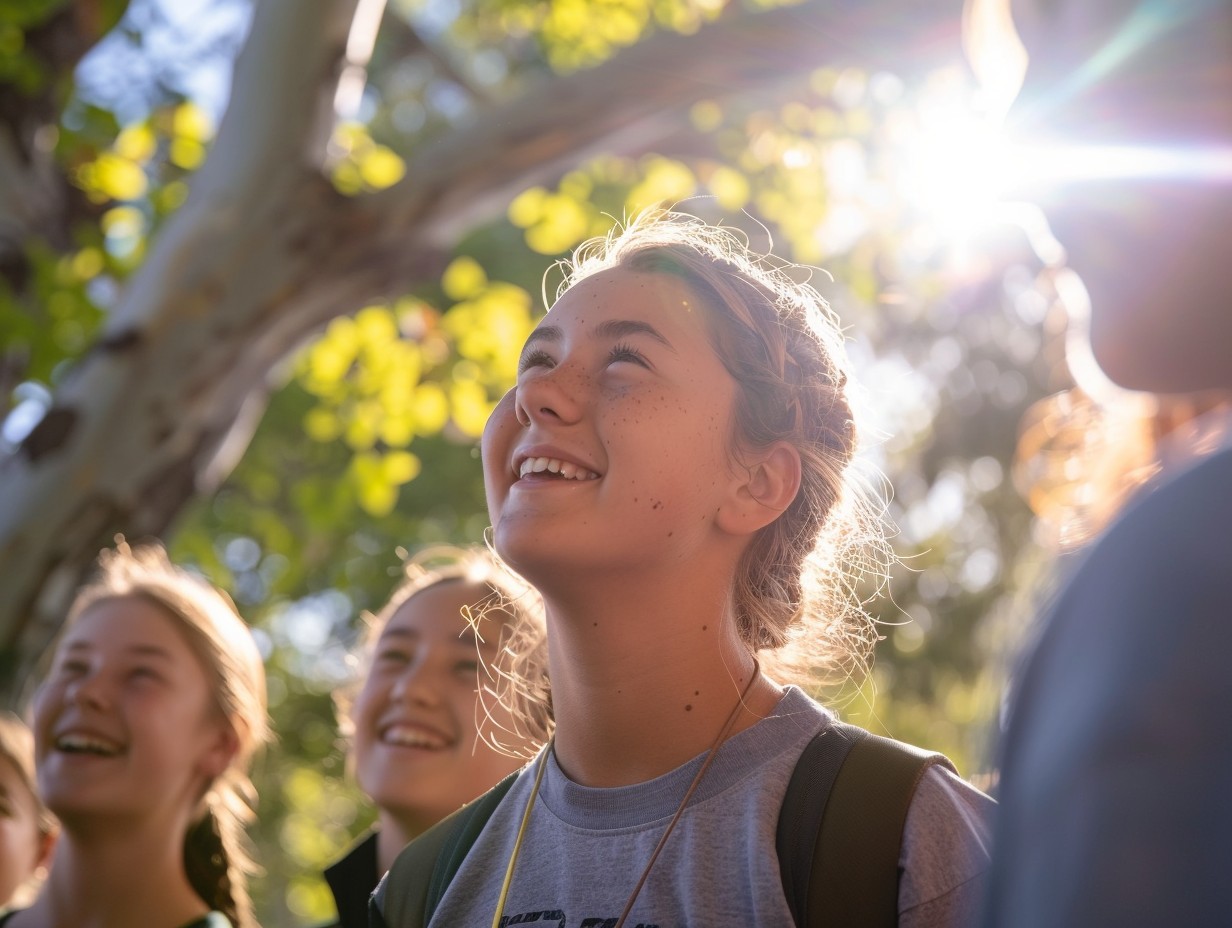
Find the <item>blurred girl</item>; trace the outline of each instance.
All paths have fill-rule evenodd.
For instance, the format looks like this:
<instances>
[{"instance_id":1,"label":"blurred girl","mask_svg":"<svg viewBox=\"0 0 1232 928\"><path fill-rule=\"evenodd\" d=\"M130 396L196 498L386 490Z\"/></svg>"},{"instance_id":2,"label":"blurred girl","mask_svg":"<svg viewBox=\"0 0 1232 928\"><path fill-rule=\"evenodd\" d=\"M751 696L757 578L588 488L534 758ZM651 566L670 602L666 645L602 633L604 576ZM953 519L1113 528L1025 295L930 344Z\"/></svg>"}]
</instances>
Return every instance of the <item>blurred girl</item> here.
<instances>
[{"instance_id":1,"label":"blurred girl","mask_svg":"<svg viewBox=\"0 0 1232 928\"><path fill-rule=\"evenodd\" d=\"M102 555L98 577L82 589L72 607L48 674L36 692L33 716L39 791L64 828L49 877L34 905L11 916L5 928L41 928L66 925L217 928L254 926L244 873L250 862L241 845L244 823L251 818L255 797L247 772L250 758L268 734L262 660L250 633L225 594L171 564L160 547L121 544Z\"/></svg>"},{"instance_id":2,"label":"blurred girl","mask_svg":"<svg viewBox=\"0 0 1232 928\"><path fill-rule=\"evenodd\" d=\"M0 717L0 911L28 904L46 873L56 838L57 824L36 793L33 738L29 730L13 713L2 713Z\"/></svg>"},{"instance_id":3,"label":"blurred girl","mask_svg":"<svg viewBox=\"0 0 1232 928\"><path fill-rule=\"evenodd\" d=\"M495 549L541 591L546 607L556 734L495 809L435 911L432 926L525 923L683 926L791 925L793 920L780 877L774 834L787 783L804 746L833 719L797 687L785 687L758 667L790 643L808 668L828 649L831 667L851 669L875 636L870 621L850 595L874 519L847 472L856 440L840 333L820 294L750 253L741 238L688 216L643 216L617 235L581 248L554 305L523 347L517 384L491 415L483 439L483 460ZM972 909L986 860L984 836L991 800L948 772L933 766L914 793L901 850L896 905L899 925L953 925ZM379 908L396 889L397 867L378 896ZM776 677L793 664L776 658Z\"/></svg>"},{"instance_id":4,"label":"blurred girl","mask_svg":"<svg viewBox=\"0 0 1232 928\"><path fill-rule=\"evenodd\" d=\"M327 872L343 928L368 926L368 897L397 854L410 840L521 766L550 735L542 609L537 592L502 567L485 549L433 548L408 563L405 581L367 628L363 671L357 694L343 693L339 700L352 740L350 757L359 785L377 807L377 828ZM532 688L511 700L525 709L514 714L489 694L523 680ZM502 675L480 676L480 667L496 668L515 655L520 666ZM516 624L521 638L511 639Z\"/></svg>"}]
</instances>

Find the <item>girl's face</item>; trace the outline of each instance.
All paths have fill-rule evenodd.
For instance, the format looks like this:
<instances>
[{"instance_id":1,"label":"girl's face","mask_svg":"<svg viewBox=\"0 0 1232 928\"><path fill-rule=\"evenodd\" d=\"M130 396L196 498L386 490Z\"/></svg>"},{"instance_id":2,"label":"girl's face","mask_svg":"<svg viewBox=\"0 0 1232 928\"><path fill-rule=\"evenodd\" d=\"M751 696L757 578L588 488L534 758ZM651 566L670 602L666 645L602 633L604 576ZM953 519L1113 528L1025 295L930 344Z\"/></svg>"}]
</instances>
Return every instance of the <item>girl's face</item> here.
<instances>
[{"instance_id":1,"label":"girl's face","mask_svg":"<svg viewBox=\"0 0 1232 928\"><path fill-rule=\"evenodd\" d=\"M6 757L0 756L0 910L12 900L16 892L34 873L43 855L44 839L40 831L38 810L33 796L16 766Z\"/></svg>"},{"instance_id":2,"label":"girl's face","mask_svg":"<svg viewBox=\"0 0 1232 928\"><path fill-rule=\"evenodd\" d=\"M500 622L484 622L485 641L478 643L461 614L463 606L473 606L490 595L488 588L460 580L440 582L417 592L396 611L380 634L367 678L350 712L354 727L353 755L358 783L375 804L414 832L426 828L494 785L500 778L521 766L524 761L495 752L477 734L477 691L480 655L486 662L495 659ZM493 709L495 721L508 725L508 716ZM504 618L504 612L489 613Z\"/></svg>"},{"instance_id":3,"label":"girl's face","mask_svg":"<svg viewBox=\"0 0 1232 928\"><path fill-rule=\"evenodd\" d=\"M730 451L736 385L711 346L702 306L683 282L671 275L611 269L584 280L565 293L525 343L517 384L491 415L482 440L485 480L497 551L519 571L549 593L552 579L570 574L560 568L594 566L609 569L670 566L690 560L715 534L715 519L736 472Z\"/></svg>"},{"instance_id":4,"label":"girl's face","mask_svg":"<svg viewBox=\"0 0 1232 928\"><path fill-rule=\"evenodd\" d=\"M120 597L100 601L82 612L58 647L51 672L36 694L34 727L39 785L46 804L69 825L90 816L157 816L173 821L189 818L210 783L226 769L234 752L234 734L214 704L210 678L170 615L161 607L141 597Z\"/></svg>"}]
</instances>

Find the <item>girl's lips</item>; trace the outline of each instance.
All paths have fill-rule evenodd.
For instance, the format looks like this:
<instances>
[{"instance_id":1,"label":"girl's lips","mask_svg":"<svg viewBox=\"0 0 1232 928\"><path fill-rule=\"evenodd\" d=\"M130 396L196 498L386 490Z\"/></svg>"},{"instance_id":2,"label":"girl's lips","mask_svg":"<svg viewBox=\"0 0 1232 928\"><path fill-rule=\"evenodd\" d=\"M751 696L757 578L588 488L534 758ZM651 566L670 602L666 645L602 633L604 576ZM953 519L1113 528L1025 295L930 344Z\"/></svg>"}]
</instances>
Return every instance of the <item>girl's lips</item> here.
<instances>
[{"instance_id":1,"label":"girl's lips","mask_svg":"<svg viewBox=\"0 0 1232 928\"><path fill-rule=\"evenodd\" d=\"M117 757L124 753L124 746L111 739L96 733L78 729L71 729L62 732L56 736L53 743L56 751L64 754L100 757Z\"/></svg>"},{"instance_id":2,"label":"girl's lips","mask_svg":"<svg viewBox=\"0 0 1232 928\"><path fill-rule=\"evenodd\" d=\"M585 481L598 479L599 475L595 472L568 461L551 457L541 456L525 458L518 467L518 475L519 479L535 474L551 473L566 480Z\"/></svg>"},{"instance_id":3,"label":"girl's lips","mask_svg":"<svg viewBox=\"0 0 1232 928\"><path fill-rule=\"evenodd\" d=\"M516 481L535 475L545 475L543 479L560 479L570 481L584 482L598 479L601 475L594 467L587 462L554 447L545 445L527 447L515 453L512 464L512 468Z\"/></svg>"},{"instance_id":4,"label":"girl's lips","mask_svg":"<svg viewBox=\"0 0 1232 928\"><path fill-rule=\"evenodd\" d=\"M442 750L449 747L452 743L451 739L441 732L429 727L414 723L396 722L382 727L378 732L380 742L385 745L433 750Z\"/></svg>"}]
</instances>

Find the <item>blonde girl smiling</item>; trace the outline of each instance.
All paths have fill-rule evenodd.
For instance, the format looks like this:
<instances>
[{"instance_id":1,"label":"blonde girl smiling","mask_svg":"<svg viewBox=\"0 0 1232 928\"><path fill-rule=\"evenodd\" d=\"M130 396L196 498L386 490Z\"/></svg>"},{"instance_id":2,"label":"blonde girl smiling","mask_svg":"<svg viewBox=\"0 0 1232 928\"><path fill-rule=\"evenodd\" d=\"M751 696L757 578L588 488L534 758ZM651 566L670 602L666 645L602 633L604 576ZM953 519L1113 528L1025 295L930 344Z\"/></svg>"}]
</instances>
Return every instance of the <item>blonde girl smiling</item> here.
<instances>
[{"instance_id":1,"label":"blonde girl smiling","mask_svg":"<svg viewBox=\"0 0 1232 928\"><path fill-rule=\"evenodd\" d=\"M160 546L131 547L122 542L101 556L98 576L81 590L70 612L49 671L35 695L33 717L39 790L64 827L49 877L36 901L5 923L6 928L116 928L140 925L149 928L250 928L255 924L246 888L247 856L242 845L244 823L251 818L255 798L247 771L253 752L268 736L263 663L249 630L222 592L170 563Z\"/></svg>"}]
</instances>

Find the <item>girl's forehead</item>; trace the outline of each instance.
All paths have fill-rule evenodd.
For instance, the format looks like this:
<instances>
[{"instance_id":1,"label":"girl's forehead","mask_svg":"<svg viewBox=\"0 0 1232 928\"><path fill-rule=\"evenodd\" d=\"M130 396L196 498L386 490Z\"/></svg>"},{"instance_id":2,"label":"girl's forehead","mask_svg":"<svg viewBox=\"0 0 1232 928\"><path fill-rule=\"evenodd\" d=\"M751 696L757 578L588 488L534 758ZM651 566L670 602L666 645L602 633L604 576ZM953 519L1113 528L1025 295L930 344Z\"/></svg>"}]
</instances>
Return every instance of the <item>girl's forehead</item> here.
<instances>
[{"instance_id":1,"label":"girl's forehead","mask_svg":"<svg viewBox=\"0 0 1232 928\"><path fill-rule=\"evenodd\" d=\"M709 321L702 302L683 279L669 273L615 268L598 272L576 283L560 297L541 321L528 341L566 337L618 336L626 333L616 323L623 321L646 323L671 341L708 334Z\"/></svg>"},{"instance_id":2,"label":"girl's forehead","mask_svg":"<svg viewBox=\"0 0 1232 928\"><path fill-rule=\"evenodd\" d=\"M639 270L624 268L609 268L582 279L565 291L552 307L552 311L586 309L620 311L639 309L661 313L677 309L687 314L693 312L698 304L688 284L678 276L664 272Z\"/></svg>"},{"instance_id":3,"label":"girl's forehead","mask_svg":"<svg viewBox=\"0 0 1232 928\"><path fill-rule=\"evenodd\" d=\"M410 632L418 636L449 640L457 639L468 630L468 621L463 610L476 617L485 616L484 626L492 626L496 622L503 623L509 619L508 613L494 607L497 598L485 584L458 578L437 583L416 592L397 609L381 632L381 636Z\"/></svg>"},{"instance_id":4,"label":"girl's forehead","mask_svg":"<svg viewBox=\"0 0 1232 928\"><path fill-rule=\"evenodd\" d=\"M99 600L82 611L63 638L59 650L79 649L119 650L128 648L155 647L175 655L183 654L191 656L191 649L176 625L176 620L167 609L141 596L122 596Z\"/></svg>"}]
</instances>

